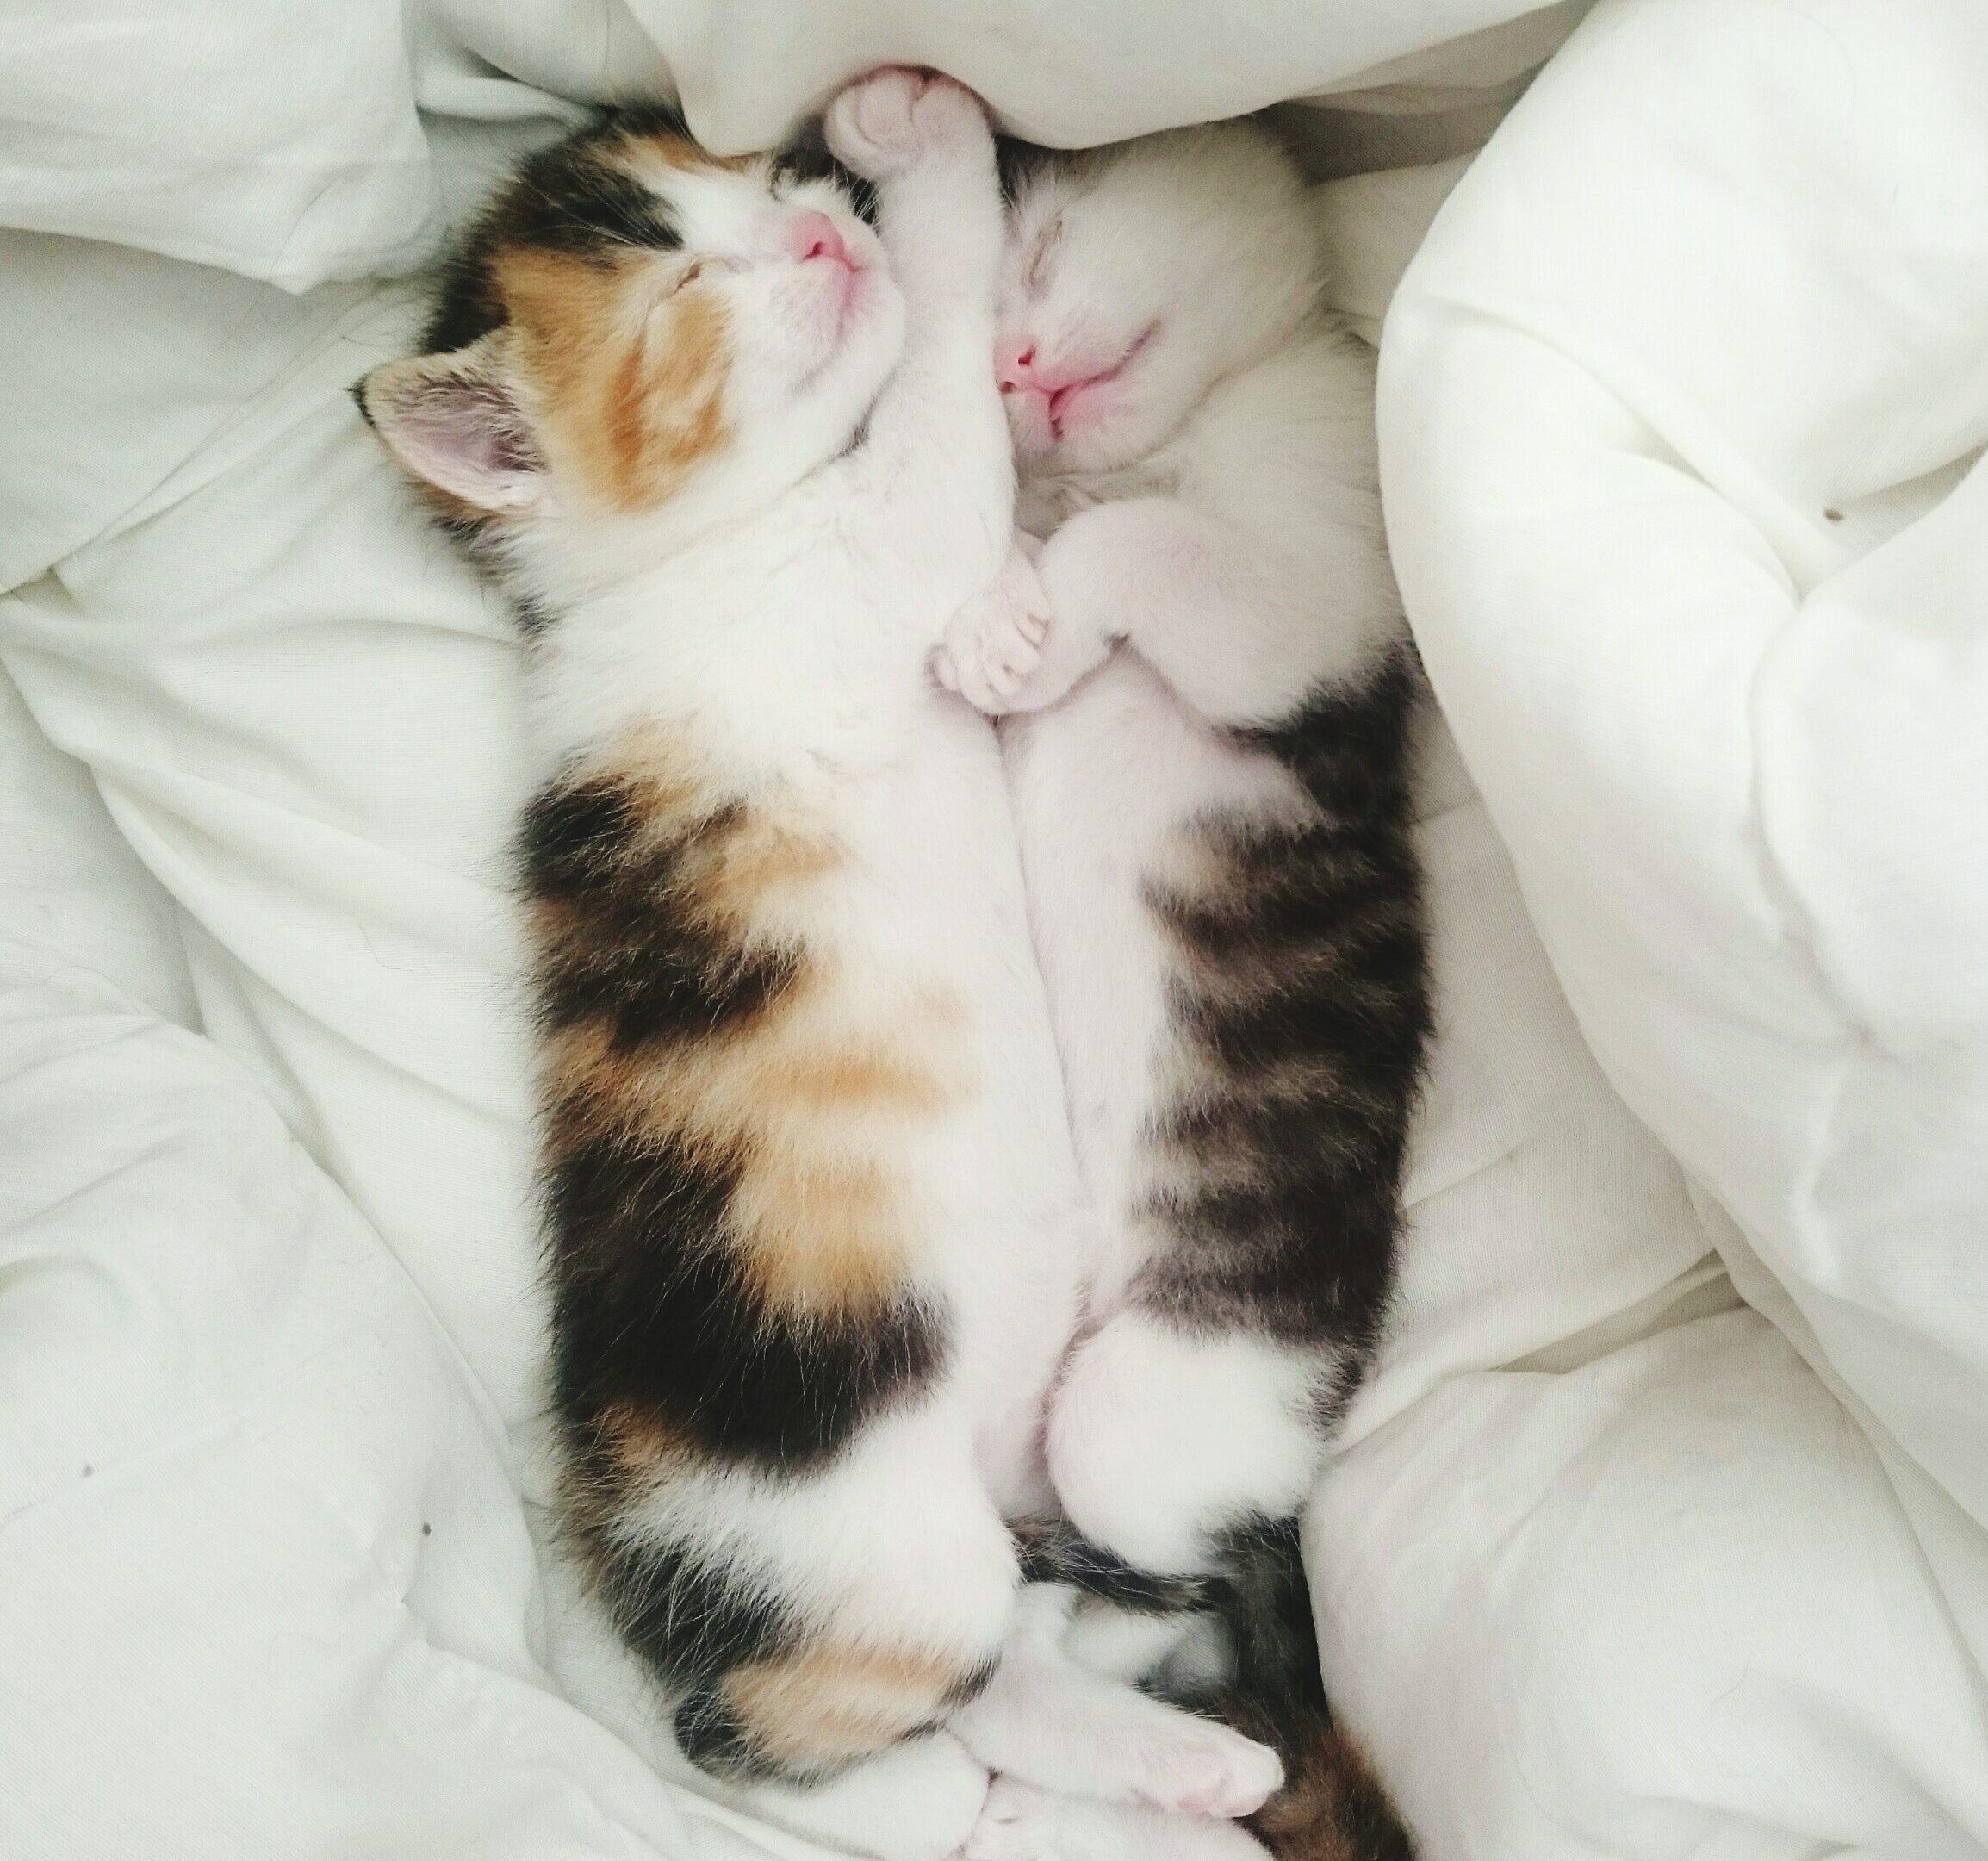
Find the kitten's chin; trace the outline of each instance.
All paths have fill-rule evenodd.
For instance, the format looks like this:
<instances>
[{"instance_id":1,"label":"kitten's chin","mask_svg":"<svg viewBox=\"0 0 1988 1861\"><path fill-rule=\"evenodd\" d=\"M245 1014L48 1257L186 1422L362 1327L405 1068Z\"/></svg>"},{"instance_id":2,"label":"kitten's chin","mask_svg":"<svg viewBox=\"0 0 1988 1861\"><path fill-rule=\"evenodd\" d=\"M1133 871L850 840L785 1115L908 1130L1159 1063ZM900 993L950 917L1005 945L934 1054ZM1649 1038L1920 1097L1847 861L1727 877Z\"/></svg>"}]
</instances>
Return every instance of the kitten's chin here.
<instances>
[{"instance_id":1,"label":"kitten's chin","mask_svg":"<svg viewBox=\"0 0 1988 1861\"><path fill-rule=\"evenodd\" d=\"M1019 459L1030 465L1048 463L1057 448L1057 436L1039 399L1033 397L1026 403L1007 397L1003 401L1012 439Z\"/></svg>"},{"instance_id":2,"label":"kitten's chin","mask_svg":"<svg viewBox=\"0 0 1988 1861\"><path fill-rule=\"evenodd\" d=\"M1128 451L1123 446L1110 442L1103 432L1089 432L1079 428L1047 439L1047 443L1032 445L1016 434L1016 453L1023 470L1050 475L1115 471L1135 462L1143 453Z\"/></svg>"},{"instance_id":3,"label":"kitten's chin","mask_svg":"<svg viewBox=\"0 0 1988 1861\"><path fill-rule=\"evenodd\" d=\"M1053 420L1039 395L1022 403L1011 396L1004 401L1018 461L1024 469L1050 474L1114 471L1134 462L1152 449L1142 429L1145 423L1102 384L1095 390L1064 402Z\"/></svg>"}]
</instances>

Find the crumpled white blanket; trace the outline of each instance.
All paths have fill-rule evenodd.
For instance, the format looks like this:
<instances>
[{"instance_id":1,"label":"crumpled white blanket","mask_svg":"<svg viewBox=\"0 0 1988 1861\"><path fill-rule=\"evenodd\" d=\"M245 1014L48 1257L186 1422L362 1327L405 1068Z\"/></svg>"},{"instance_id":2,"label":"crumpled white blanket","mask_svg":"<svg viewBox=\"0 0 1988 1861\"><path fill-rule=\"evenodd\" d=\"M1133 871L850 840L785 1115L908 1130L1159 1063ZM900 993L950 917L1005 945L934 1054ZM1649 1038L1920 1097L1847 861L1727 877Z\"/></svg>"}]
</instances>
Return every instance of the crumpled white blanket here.
<instances>
[{"instance_id":1,"label":"crumpled white blanket","mask_svg":"<svg viewBox=\"0 0 1988 1861\"><path fill-rule=\"evenodd\" d=\"M1395 1783L1432 1859L1780 1861L1988 1852L1988 510L1974 457L1988 428L1988 43L1970 0L1602 0L1456 189L1388 314L1382 410L1389 524L1413 621L1463 757L1432 724L1422 840L1436 895L1444 1027L1410 1186L1414 1223L1399 1324L1308 1522L1328 1677ZM1078 143L1321 92L1394 148L1451 155L1587 9L1487 0L1205 9L1183 0L1091 5L564 0L295 9L270 0L42 0L0 22L1 220L0 462L0 1852L12 1857L748 1857L812 1852L662 1781L552 1685L537 1549L537 1301L503 845L519 794L508 627L403 502L343 392L411 331L421 264L492 168L584 99L674 86L715 144L766 140L856 69L887 57L943 64L1041 139ZM1368 330L1461 163L1324 190L1344 308Z\"/></svg>"}]
</instances>

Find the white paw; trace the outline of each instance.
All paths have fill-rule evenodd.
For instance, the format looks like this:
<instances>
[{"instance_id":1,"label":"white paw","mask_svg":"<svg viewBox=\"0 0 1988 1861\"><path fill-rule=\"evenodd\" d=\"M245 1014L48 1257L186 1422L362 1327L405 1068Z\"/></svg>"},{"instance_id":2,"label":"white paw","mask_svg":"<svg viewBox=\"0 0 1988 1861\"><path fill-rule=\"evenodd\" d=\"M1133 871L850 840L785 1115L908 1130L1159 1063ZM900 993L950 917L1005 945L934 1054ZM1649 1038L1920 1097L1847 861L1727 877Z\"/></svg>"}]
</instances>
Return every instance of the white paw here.
<instances>
[{"instance_id":1,"label":"white paw","mask_svg":"<svg viewBox=\"0 0 1988 1861\"><path fill-rule=\"evenodd\" d=\"M982 105L972 92L942 75L888 66L850 84L829 105L823 129L830 150L846 166L871 181L899 176L930 156L991 147L991 133Z\"/></svg>"},{"instance_id":2,"label":"white paw","mask_svg":"<svg viewBox=\"0 0 1988 1861\"><path fill-rule=\"evenodd\" d=\"M978 1820L961 1851L966 1861L1076 1861L1059 1839L1059 1823L1064 1820L1065 1799L1010 1777L995 1778Z\"/></svg>"},{"instance_id":3,"label":"white paw","mask_svg":"<svg viewBox=\"0 0 1988 1861\"><path fill-rule=\"evenodd\" d=\"M980 711L993 717L1003 713L1040 663L1051 619L1047 598L1028 558L1017 552L982 594L961 606L931 659L935 676L946 689L959 692Z\"/></svg>"},{"instance_id":4,"label":"white paw","mask_svg":"<svg viewBox=\"0 0 1988 1861\"><path fill-rule=\"evenodd\" d=\"M1277 1752L1216 1722L1181 1713L1165 1724L1156 1721L1145 1734L1151 1741L1142 1752L1132 1787L1140 1797L1162 1809L1195 1815L1234 1820L1259 1809L1283 1782L1283 1767Z\"/></svg>"},{"instance_id":5,"label":"white paw","mask_svg":"<svg viewBox=\"0 0 1988 1861\"><path fill-rule=\"evenodd\" d=\"M955 1855L982 1809L989 1786L989 1773L951 1736L942 1733L905 1743L823 1784L804 1786L765 1783L744 1786L727 1799L766 1821L821 1845L873 1858L873 1861L942 1861Z\"/></svg>"}]
</instances>

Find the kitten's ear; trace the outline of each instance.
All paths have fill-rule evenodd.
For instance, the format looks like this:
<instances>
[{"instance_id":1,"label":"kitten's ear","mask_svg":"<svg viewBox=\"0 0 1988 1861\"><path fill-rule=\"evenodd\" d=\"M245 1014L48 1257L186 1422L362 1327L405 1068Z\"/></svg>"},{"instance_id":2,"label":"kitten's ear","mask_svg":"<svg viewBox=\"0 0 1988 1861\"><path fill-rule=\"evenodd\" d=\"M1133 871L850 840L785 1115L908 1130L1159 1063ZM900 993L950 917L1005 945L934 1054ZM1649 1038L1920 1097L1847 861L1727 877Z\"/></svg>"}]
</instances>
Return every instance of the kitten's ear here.
<instances>
[{"instance_id":1,"label":"kitten's ear","mask_svg":"<svg viewBox=\"0 0 1988 1861\"><path fill-rule=\"evenodd\" d=\"M499 328L460 351L386 363L368 374L354 390L361 412L390 451L413 476L477 509L494 513L519 514L536 506L544 488L544 463L507 374L506 348L508 332Z\"/></svg>"}]
</instances>

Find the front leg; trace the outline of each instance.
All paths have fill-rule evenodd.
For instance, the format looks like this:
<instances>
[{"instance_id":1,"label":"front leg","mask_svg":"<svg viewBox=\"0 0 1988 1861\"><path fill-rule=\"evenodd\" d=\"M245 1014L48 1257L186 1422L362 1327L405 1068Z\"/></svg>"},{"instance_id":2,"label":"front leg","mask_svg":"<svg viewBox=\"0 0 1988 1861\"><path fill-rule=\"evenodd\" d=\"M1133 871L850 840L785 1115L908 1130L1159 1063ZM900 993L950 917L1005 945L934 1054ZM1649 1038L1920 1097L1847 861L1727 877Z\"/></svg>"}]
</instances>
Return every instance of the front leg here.
<instances>
[{"instance_id":1,"label":"front leg","mask_svg":"<svg viewBox=\"0 0 1988 1861\"><path fill-rule=\"evenodd\" d=\"M1260 542L1176 499L1149 496L1098 506L1072 517L1047 543L1036 564L1052 617L1040 667L1008 700L1004 708L1034 711L1054 702L1121 641L1128 643L1211 724L1235 728L1270 725L1287 719L1319 684L1356 669L1388 638L1388 619L1365 600L1350 601L1340 613L1328 577L1281 560Z\"/></svg>"},{"instance_id":2,"label":"front leg","mask_svg":"<svg viewBox=\"0 0 1988 1861\"><path fill-rule=\"evenodd\" d=\"M850 85L836 98L825 115L824 134L836 158L877 188L880 239L910 312L914 339L923 314L970 307L990 324L1004 227L992 135L983 106L971 91L943 75L886 67Z\"/></svg>"},{"instance_id":3,"label":"front leg","mask_svg":"<svg viewBox=\"0 0 1988 1861\"><path fill-rule=\"evenodd\" d=\"M880 236L895 283L906 301L907 332L900 361L871 416L867 450L898 498L917 501L966 493L977 511L1005 538L1012 523L1012 453L992 367L994 301L1003 226L992 134L983 108L972 93L944 77L890 68L858 81L834 100L823 125L830 148L843 164L877 185Z\"/></svg>"},{"instance_id":4,"label":"front leg","mask_svg":"<svg viewBox=\"0 0 1988 1861\"><path fill-rule=\"evenodd\" d=\"M1047 601L1034 564L1040 546L1030 537L1018 536L1006 563L987 588L968 600L954 614L932 657L932 669L941 688L961 694L974 706L991 717L1002 714L1040 665L1049 617Z\"/></svg>"}]
</instances>

